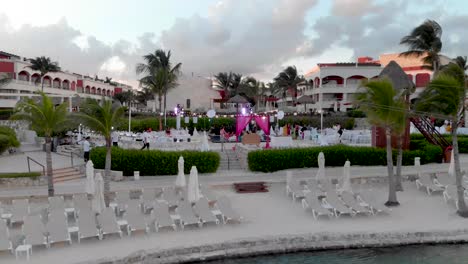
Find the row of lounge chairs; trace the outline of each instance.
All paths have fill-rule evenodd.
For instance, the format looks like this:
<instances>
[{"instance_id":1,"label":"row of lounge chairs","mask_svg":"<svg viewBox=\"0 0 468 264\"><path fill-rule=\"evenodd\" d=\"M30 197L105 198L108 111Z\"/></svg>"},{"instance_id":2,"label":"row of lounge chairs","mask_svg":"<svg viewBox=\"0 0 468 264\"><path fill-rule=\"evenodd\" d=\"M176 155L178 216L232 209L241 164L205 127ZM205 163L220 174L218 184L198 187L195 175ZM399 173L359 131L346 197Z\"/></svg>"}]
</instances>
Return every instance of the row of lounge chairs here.
<instances>
[{"instance_id":1,"label":"row of lounge chairs","mask_svg":"<svg viewBox=\"0 0 468 264\"><path fill-rule=\"evenodd\" d=\"M458 192L456 184L454 179L451 179L447 174L442 174L435 176L427 174L423 174L415 181L417 189L424 190L428 195L437 194L442 194L443 198L445 202L451 204L458 210ZM468 190L467 186L468 178L465 176L463 176L463 181L462 181L464 197L466 203L468 203Z\"/></svg>"},{"instance_id":2,"label":"row of lounge chairs","mask_svg":"<svg viewBox=\"0 0 468 264\"><path fill-rule=\"evenodd\" d=\"M86 194L78 194L72 196L73 211L65 206L63 197L53 197L49 198L47 221L38 215L29 215L29 205L28 200L13 200L11 208L11 219L23 223L21 232L24 237L24 244L34 246L44 245L49 248L53 243L63 242L72 243L71 234L76 232L78 243L83 239L95 237L101 240L106 236L115 234L122 237L122 228L126 226L126 231L129 236L134 232L141 231L148 233L152 230L158 231L163 228L177 229L177 220L182 230L189 225L201 226L211 223L216 224L242 221L242 217L234 211L228 198L224 196L216 198L212 192L205 190L204 197L198 201L192 206L184 197L184 192L176 192L174 188L168 188L160 191L156 189L148 189L143 191L143 195L138 199L130 199L130 193L126 191L117 192L114 202L114 208L106 208L98 215L92 210L91 203ZM9 239L9 230L5 221L0 221L0 251L14 249ZM75 226L68 226L68 216L70 212L75 219ZM165 200L171 192L175 194L173 204ZM212 208L210 208L210 201L206 198L214 199ZM173 205L175 214L170 214ZM119 213L122 216L120 220L116 217Z\"/></svg>"},{"instance_id":3,"label":"row of lounge chairs","mask_svg":"<svg viewBox=\"0 0 468 264\"><path fill-rule=\"evenodd\" d=\"M316 184L316 181L306 181L306 185L302 185L300 181L292 181L287 184L286 189L287 195L292 197L293 201L300 200L303 208L306 210L311 210L314 218L317 220L320 216L335 217L339 217L343 215L347 215L353 217L356 215L374 215L380 213L389 213L389 209L371 203L369 198L366 199L363 194L355 195L353 193L345 191L338 193L336 189L330 182L328 183L324 182Z\"/></svg>"}]
</instances>

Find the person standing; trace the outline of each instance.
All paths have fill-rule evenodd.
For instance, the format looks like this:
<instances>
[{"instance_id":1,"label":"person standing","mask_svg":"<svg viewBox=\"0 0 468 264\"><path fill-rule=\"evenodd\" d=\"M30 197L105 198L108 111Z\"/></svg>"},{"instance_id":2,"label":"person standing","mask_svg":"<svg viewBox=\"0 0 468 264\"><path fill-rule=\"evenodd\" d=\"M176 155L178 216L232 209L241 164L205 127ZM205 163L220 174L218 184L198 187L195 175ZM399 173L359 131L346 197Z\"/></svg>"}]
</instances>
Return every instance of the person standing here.
<instances>
[{"instance_id":1,"label":"person standing","mask_svg":"<svg viewBox=\"0 0 468 264\"><path fill-rule=\"evenodd\" d=\"M143 150L146 148L149 150L149 133L146 131L144 131L142 137L143 135L143 144L144 144L142 148L140 149Z\"/></svg>"},{"instance_id":2,"label":"person standing","mask_svg":"<svg viewBox=\"0 0 468 264\"><path fill-rule=\"evenodd\" d=\"M90 147L90 143L89 141L90 137L88 137L90 136L86 137L84 141L82 143L84 155L84 159L85 163L89 160Z\"/></svg>"},{"instance_id":3,"label":"person standing","mask_svg":"<svg viewBox=\"0 0 468 264\"><path fill-rule=\"evenodd\" d=\"M113 146L118 147L119 136L117 132L118 131L113 131L112 136L111 134L112 142Z\"/></svg>"}]
</instances>

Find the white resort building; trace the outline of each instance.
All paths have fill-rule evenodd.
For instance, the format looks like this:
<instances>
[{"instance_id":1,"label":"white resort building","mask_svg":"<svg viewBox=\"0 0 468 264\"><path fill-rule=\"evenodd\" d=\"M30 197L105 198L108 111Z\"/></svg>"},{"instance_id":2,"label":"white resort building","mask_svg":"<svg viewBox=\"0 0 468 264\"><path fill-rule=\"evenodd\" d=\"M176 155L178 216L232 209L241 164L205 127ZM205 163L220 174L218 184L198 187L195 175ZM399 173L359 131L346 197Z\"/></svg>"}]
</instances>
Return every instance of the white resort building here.
<instances>
[{"instance_id":1,"label":"white resort building","mask_svg":"<svg viewBox=\"0 0 468 264\"><path fill-rule=\"evenodd\" d=\"M54 72L48 73L40 81L40 73L29 68L30 63L28 58L22 58L16 55L0 51L0 74L7 75L12 78L11 82L0 88L0 108L13 108L21 97L28 97L33 96L35 91L40 90L43 84L45 93L52 97L55 103L69 102L69 108L72 112L79 104L81 98L91 98L99 100L103 99L111 99L114 94L133 89L132 87L121 83L109 83L87 76L66 71Z\"/></svg>"}]
</instances>

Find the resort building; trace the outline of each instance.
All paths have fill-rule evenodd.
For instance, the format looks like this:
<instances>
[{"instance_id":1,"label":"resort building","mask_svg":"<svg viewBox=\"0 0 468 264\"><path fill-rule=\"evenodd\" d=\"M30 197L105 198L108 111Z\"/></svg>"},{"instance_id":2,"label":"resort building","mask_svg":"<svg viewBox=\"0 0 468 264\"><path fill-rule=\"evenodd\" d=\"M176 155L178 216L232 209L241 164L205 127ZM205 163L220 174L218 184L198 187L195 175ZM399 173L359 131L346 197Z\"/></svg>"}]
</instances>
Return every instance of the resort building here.
<instances>
[{"instance_id":1,"label":"resort building","mask_svg":"<svg viewBox=\"0 0 468 264\"><path fill-rule=\"evenodd\" d=\"M16 55L0 51L0 74L8 76L12 78L11 82L1 87L0 88L0 108L13 108L22 97L29 97L33 96L35 91L40 90L44 87L44 92L53 98L55 103L69 102L69 107L70 111L77 108L82 98L91 98L99 100L103 99L111 99L114 94L133 89L132 87L124 84L112 82L113 83L106 83L102 80L98 80L88 76L67 71L53 72L46 74L41 80L40 73L29 68L31 64L28 58L22 58Z\"/></svg>"}]
</instances>

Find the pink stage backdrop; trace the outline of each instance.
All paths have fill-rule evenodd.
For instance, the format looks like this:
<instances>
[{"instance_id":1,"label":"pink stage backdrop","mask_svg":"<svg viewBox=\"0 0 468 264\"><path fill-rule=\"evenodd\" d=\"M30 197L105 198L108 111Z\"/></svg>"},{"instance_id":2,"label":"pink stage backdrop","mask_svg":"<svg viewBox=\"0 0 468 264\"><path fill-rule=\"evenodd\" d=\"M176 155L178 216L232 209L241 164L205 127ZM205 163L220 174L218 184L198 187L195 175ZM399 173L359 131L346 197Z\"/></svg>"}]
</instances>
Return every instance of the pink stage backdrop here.
<instances>
[{"instance_id":1,"label":"pink stage backdrop","mask_svg":"<svg viewBox=\"0 0 468 264\"><path fill-rule=\"evenodd\" d=\"M250 115L248 116L237 116L236 119L236 137L238 138L241 133L245 127L249 124L250 121L254 118L254 119L259 127L263 130L265 134L269 136L270 134L269 118L266 116L256 116Z\"/></svg>"}]
</instances>

